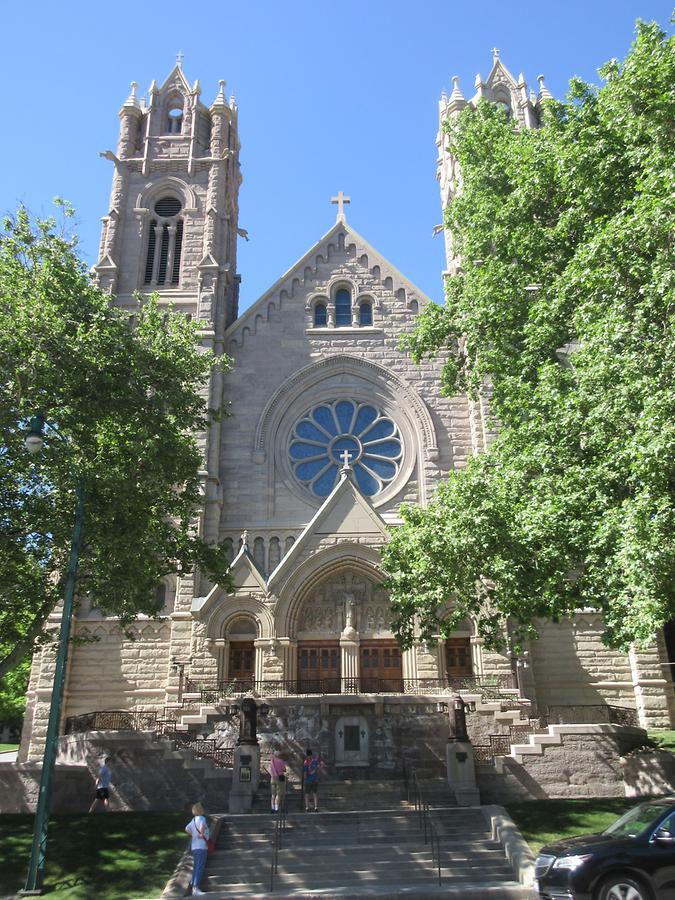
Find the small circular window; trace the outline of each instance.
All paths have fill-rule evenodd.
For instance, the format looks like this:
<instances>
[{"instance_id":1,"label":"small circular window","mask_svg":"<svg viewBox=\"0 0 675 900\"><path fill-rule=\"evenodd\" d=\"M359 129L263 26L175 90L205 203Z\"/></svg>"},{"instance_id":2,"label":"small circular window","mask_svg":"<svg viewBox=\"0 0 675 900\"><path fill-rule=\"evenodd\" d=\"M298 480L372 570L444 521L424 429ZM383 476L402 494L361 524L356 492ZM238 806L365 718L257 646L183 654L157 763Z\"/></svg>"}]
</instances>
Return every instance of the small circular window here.
<instances>
[{"instance_id":1,"label":"small circular window","mask_svg":"<svg viewBox=\"0 0 675 900\"><path fill-rule=\"evenodd\" d=\"M293 472L297 480L319 497L327 497L335 486L342 465L347 456L360 490L367 496L376 496L398 475L403 456L403 443L398 427L394 421L373 405L346 400L318 405L298 420L291 433L288 452Z\"/></svg>"},{"instance_id":2,"label":"small circular window","mask_svg":"<svg viewBox=\"0 0 675 900\"><path fill-rule=\"evenodd\" d=\"M180 201L173 197L164 197L155 203L155 213L163 218L169 218L177 215L182 210L182 205Z\"/></svg>"}]
</instances>

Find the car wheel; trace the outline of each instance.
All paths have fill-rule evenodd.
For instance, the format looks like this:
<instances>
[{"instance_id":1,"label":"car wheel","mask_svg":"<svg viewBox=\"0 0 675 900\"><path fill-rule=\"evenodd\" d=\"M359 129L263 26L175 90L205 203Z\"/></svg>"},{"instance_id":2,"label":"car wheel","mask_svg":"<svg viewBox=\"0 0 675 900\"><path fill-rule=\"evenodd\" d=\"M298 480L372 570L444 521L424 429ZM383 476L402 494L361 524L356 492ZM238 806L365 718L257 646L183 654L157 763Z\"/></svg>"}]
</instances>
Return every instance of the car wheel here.
<instances>
[{"instance_id":1,"label":"car wheel","mask_svg":"<svg viewBox=\"0 0 675 900\"><path fill-rule=\"evenodd\" d=\"M651 900L651 894L642 883L629 876L619 874L605 879L602 883L597 894L597 900Z\"/></svg>"}]
</instances>

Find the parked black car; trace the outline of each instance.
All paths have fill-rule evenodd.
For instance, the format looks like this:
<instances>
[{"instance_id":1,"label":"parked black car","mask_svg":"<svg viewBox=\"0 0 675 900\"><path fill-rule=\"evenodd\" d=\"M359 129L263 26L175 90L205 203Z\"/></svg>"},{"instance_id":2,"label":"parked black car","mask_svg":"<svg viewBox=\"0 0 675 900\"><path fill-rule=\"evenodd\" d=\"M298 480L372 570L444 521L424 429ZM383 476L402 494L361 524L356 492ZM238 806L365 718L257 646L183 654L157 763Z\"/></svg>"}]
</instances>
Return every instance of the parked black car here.
<instances>
[{"instance_id":1,"label":"parked black car","mask_svg":"<svg viewBox=\"0 0 675 900\"><path fill-rule=\"evenodd\" d=\"M563 840L542 848L536 862L536 874L539 896L545 900L675 900L675 795L664 799L645 802L629 810L603 832Z\"/></svg>"}]
</instances>

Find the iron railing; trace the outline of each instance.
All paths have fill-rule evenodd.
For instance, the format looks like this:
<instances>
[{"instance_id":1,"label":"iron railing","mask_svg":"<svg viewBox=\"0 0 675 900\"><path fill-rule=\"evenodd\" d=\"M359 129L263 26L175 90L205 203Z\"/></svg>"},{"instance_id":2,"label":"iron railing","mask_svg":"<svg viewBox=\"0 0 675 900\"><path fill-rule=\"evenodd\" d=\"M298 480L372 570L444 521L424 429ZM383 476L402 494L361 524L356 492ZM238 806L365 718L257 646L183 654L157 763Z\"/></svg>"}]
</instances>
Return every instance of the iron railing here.
<instances>
[{"instance_id":1,"label":"iron railing","mask_svg":"<svg viewBox=\"0 0 675 900\"><path fill-rule=\"evenodd\" d=\"M189 749L199 758L210 758L218 768L233 768L234 756L234 747L220 747L215 739L203 739L194 737L176 730L176 722L165 719L163 711L126 711L104 710L71 717L66 720L65 734L77 734L92 731L138 731L151 732L156 736L168 736L175 749Z\"/></svg>"},{"instance_id":2,"label":"iron railing","mask_svg":"<svg viewBox=\"0 0 675 900\"><path fill-rule=\"evenodd\" d=\"M608 704L573 705L575 706L557 705L549 705L547 716L549 725L556 724L612 724L626 726L638 726L639 722L636 709Z\"/></svg>"},{"instance_id":3,"label":"iron railing","mask_svg":"<svg viewBox=\"0 0 675 900\"><path fill-rule=\"evenodd\" d=\"M404 759L404 778L407 794L408 803L412 803L418 816L418 827L423 832L425 845L431 843L432 867L437 869L439 887L442 883L442 870L440 837L431 813L431 808L420 787L416 770L412 767L409 772Z\"/></svg>"},{"instance_id":4,"label":"iron railing","mask_svg":"<svg viewBox=\"0 0 675 900\"><path fill-rule=\"evenodd\" d=\"M414 695L435 694L447 695L457 691L480 694L483 698L493 698L516 703L512 693L518 689L512 674L477 676L455 678L409 678L395 677L387 678L366 676L351 678L333 677L268 680L244 679L225 680L212 684L197 683L186 681L183 704L216 703L228 698L235 699L243 695L252 694L267 697L304 696L335 694L370 694L374 693Z\"/></svg>"}]
</instances>

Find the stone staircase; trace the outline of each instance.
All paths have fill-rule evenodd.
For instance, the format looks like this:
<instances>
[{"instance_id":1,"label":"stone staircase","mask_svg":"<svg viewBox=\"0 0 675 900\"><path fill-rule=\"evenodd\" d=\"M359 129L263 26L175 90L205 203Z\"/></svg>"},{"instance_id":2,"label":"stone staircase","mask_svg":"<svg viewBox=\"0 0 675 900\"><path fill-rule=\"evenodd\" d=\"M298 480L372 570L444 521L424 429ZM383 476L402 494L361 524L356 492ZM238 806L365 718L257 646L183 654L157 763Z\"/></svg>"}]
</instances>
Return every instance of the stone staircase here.
<instances>
[{"instance_id":1,"label":"stone staircase","mask_svg":"<svg viewBox=\"0 0 675 900\"><path fill-rule=\"evenodd\" d=\"M410 810L406 783L401 779L393 779L385 781L361 780L327 780L321 780L319 792L319 807L321 811L336 813L359 810ZM446 778L420 778L418 782L424 799L436 807L446 807L455 806L454 797L450 791ZM303 812L301 786L299 782L289 781L287 785L286 798L287 812ZM269 780L263 779L260 784L253 808L253 812L267 812L270 808L270 789Z\"/></svg>"},{"instance_id":2,"label":"stone staircase","mask_svg":"<svg viewBox=\"0 0 675 900\"><path fill-rule=\"evenodd\" d=\"M425 843L420 819L415 810L401 806L394 809L368 809L289 814L273 884L274 896L362 896L366 895L424 897L436 892L468 898L532 896L517 883L499 842L494 840L486 819L479 808L461 809L446 807L433 812L440 838L442 883L439 888L437 866L432 860L431 843ZM209 858L202 888L210 898L269 894L274 817L269 814L253 814L227 818L222 824L214 852ZM378 796L379 789L368 783L370 799Z\"/></svg>"}]
</instances>

